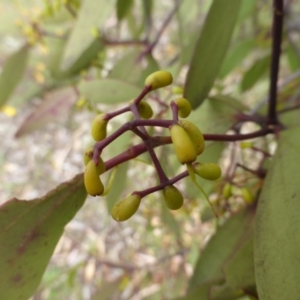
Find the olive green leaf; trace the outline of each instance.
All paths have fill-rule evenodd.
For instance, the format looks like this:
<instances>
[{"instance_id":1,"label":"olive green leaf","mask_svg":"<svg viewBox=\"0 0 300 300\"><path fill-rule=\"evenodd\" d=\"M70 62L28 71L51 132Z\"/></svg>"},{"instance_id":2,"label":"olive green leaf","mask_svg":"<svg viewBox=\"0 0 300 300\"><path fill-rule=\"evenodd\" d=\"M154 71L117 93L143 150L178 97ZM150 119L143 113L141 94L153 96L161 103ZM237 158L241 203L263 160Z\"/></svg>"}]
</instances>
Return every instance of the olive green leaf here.
<instances>
[{"instance_id":1,"label":"olive green leaf","mask_svg":"<svg viewBox=\"0 0 300 300\"><path fill-rule=\"evenodd\" d=\"M83 183L83 177L80 173L70 181L64 183L43 197L29 201L24 201L14 198L0 206L0 287L1 299L6 300L28 299L33 295L39 284L55 248L62 234L67 223L72 220L77 211L81 208L86 198L86 192Z\"/></svg>"},{"instance_id":2,"label":"olive green leaf","mask_svg":"<svg viewBox=\"0 0 300 300\"><path fill-rule=\"evenodd\" d=\"M300 128L296 127L280 133L277 149L263 186L259 199L255 224L254 239L254 251L256 280L259 298L261 300L269 300L280 299L291 300L298 299L300 294L300 261L299 257L300 241L300 237L299 233L300 223L299 213L300 209L300 189L298 173L299 169L297 162L299 158L300 148Z\"/></svg>"},{"instance_id":3,"label":"olive green leaf","mask_svg":"<svg viewBox=\"0 0 300 300\"><path fill-rule=\"evenodd\" d=\"M194 50L194 54L191 61L185 84L185 89L184 96L190 101L193 108L198 107L204 100L210 91L219 72L223 60L230 42L233 31L234 30L240 6L240 0L229 0L225 1L221 0L214 0L208 14L203 28Z\"/></svg>"}]
</instances>

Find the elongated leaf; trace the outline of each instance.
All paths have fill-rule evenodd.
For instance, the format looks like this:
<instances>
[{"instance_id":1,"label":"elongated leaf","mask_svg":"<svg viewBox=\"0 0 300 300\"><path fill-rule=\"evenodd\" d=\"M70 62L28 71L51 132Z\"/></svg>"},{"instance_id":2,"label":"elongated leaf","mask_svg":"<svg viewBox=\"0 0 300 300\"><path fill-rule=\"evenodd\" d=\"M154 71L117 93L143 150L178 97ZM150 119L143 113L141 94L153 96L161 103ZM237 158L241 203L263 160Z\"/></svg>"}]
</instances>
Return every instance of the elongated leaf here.
<instances>
[{"instance_id":1,"label":"elongated leaf","mask_svg":"<svg viewBox=\"0 0 300 300\"><path fill-rule=\"evenodd\" d=\"M236 299L240 296L244 295L244 290L256 294L255 283L254 267L253 252L253 233L251 233L246 241L240 246L238 250L233 256L228 263L224 265L223 270L226 280L224 284L219 286L214 286L211 288L210 295L211 299L216 300L231 300Z\"/></svg>"},{"instance_id":2,"label":"elongated leaf","mask_svg":"<svg viewBox=\"0 0 300 300\"><path fill-rule=\"evenodd\" d=\"M191 103L193 108L198 107L204 100L207 96L213 85L215 80L218 75L221 65L226 53L236 22L240 6L240 0L229 0L225 1L221 0L214 0L206 19L203 29L195 48L193 57L191 61L185 84L185 96Z\"/></svg>"},{"instance_id":3,"label":"elongated leaf","mask_svg":"<svg viewBox=\"0 0 300 300\"><path fill-rule=\"evenodd\" d=\"M67 70L63 71L60 70L60 64L62 57L64 49L67 43L65 40L60 40L51 38L53 39L48 39L49 49L49 54L47 57L46 64L47 68L50 72L53 77L58 79L63 78L70 77L79 73L81 70L90 66L92 62L97 56L100 51L104 49L104 45L97 39L92 41L88 48L84 51L82 53Z\"/></svg>"},{"instance_id":4,"label":"elongated leaf","mask_svg":"<svg viewBox=\"0 0 300 300\"><path fill-rule=\"evenodd\" d=\"M228 53L228 54L224 60L220 71L219 78L223 78L228 74L242 62L248 54L254 47L254 41L252 40L245 40L240 43L236 44Z\"/></svg>"},{"instance_id":5,"label":"elongated leaf","mask_svg":"<svg viewBox=\"0 0 300 300\"><path fill-rule=\"evenodd\" d=\"M40 103L36 109L29 115L21 125L15 135L17 138L29 133L35 130L39 129L43 129L46 124L50 122L56 121L60 121L67 118L69 112L76 100L77 96L72 88L68 87L57 90L51 93L46 96L44 101Z\"/></svg>"},{"instance_id":6,"label":"elongated leaf","mask_svg":"<svg viewBox=\"0 0 300 300\"><path fill-rule=\"evenodd\" d=\"M99 79L101 80L96 80L83 82L79 84L79 89L81 93L88 99L93 102L103 103L110 104L115 104L129 101L131 99L138 96L141 91L141 89L136 86L126 82L114 79Z\"/></svg>"},{"instance_id":7,"label":"elongated leaf","mask_svg":"<svg viewBox=\"0 0 300 300\"><path fill-rule=\"evenodd\" d=\"M269 55L260 59L255 62L254 63L245 74L241 83L241 91L245 91L253 87L267 72L270 62L270 57Z\"/></svg>"},{"instance_id":8,"label":"elongated leaf","mask_svg":"<svg viewBox=\"0 0 300 300\"><path fill-rule=\"evenodd\" d=\"M229 219L225 225L218 230L216 234L212 238L201 255L195 267L194 273L190 281L188 292L191 293L195 290L203 285L206 286L209 282L211 286L223 283L225 278L222 270L224 266L231 259L233 254L238 250L243 243L248 240L252 230L252 225L254 216L254 212L253 208L249 208L241 211Z\"/></svg>"},{"instance_id":9,"label":"elongated leaf","mask_svg":"<svg viewBox=\"0 0 300 300\"><path fill-rule=\"evenodd\" d=\"M8 59L3 67L2 72L0 76L0 107L4 105L9 99L9 98L20 81L26 68L28 56L28 46L24 46L12 55Z\"/></svg>"},{"instance_id":10,"label":"elongated leaf","mask_svg":"<svg viewBox=\"0 0 300 300\"><path fill-rule=\"evenodd\" d=\"M269 300L280 299L291 300L298 299L300 294L300 261L299 257L300 241L300 237L299 233L300 223L299 213L300 209L300 190L299 179L297 175L299 171L298 163L300 150L300 128L297 127L281 133L278 143L278 147L264 183L262 191L259 199L255 227L254 251L256 280L259 298L261 300Z\"/></svg>"},{"instance_id":11,"label":"elongated leaf","mask_svg":"<svg viewBox=\"0 0 300 300\"><path fill-rule=\"evenodd\" d=\"M84 203L86 196L86 192L83 183L83 177L80 173L75 178L68 182L62 184L42 198L29 201L24 201L14 198L0 206L0 287L1 299L6 300L28 299L34 293L40 282L43 274L52 255L56 245L63 233L65 225L71 220Z\"/></svg>"},{"instance_id":12,"label":"elongated leaf","mask_svg":"<svg viewBox=\"0 0 300 300\"><path fill-rule=\"evenodd\" d=\"M218 95L208 98L199 108L192 113L189 119L196 124L203 133L225 133L232 125L235 121L235 115L244 110L246 108L239 101L229 96L225 95Z\"/></svg>"},{"instance_id":13,"label":"elongated leaf","mask_svg":"<svg viewBox=\"0 0 300 300\"><path fill-rule=\"evenodd\" d=\"M114 7L114 1L98 0L84 0L79 12L75 26L68 40L66 48L64 52L63 58L61 62L61 70L64 71L68 70L78 59L92 44L95 38L92 34L92 30L96 28L99 29L101 28L106 20L112 12Z\"/></svg>"},{"instance_id":14,"label":"elongated leaf","mask_svg":"<svg viewBox=\"0 0 300 300\"><path fill-rule=\"evenodd\" d=\"M116 9L118 21L120 21L124 19L126 15L133 5L134 1L132 0L117 0L116 7Z\"/></svg>"}]
</instances>

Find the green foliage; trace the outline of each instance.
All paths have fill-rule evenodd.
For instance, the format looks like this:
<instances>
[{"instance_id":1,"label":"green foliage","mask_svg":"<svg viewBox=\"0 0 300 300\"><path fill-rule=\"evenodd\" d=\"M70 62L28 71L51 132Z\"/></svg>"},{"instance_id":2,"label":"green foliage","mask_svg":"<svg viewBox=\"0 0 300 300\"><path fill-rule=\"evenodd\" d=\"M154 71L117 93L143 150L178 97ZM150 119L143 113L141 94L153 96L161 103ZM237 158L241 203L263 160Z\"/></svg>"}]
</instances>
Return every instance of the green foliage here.
<instances>
[{"instance_id":1,"label":"green foliage","mask_svg":"<svg viewBox=\"0 0 300 300\"><path fill-rule=\"evenodd\" d=\"M8 100L12 93L19 83L23 76L24 70L25 72L29 52L28 46L24 45L26 46L21 47L18 51L11 55L9 59L6 62L3 68L0 78L0 107L4 105Z\"/></svg>"},{"instance_id":2,"label":"green foliage","mask_svg":"<svg viewBox=\"0 0 300 300\"><path fill-rule=\"evenodd\" d=\"M209 93L219 72L221 64L225 56L236 22L240 6L240 0L231 0L225 1L215 0L212 5L208 14L203 28L194 50L194 54L190 63L193 67L189 69L186 80L184 96L190 101L193 108L197 108L202 103Z\"/></svg>"},{"instance_id":3,"label":"green foliage","mask_svg":"<svg viewBox=\"0 0 300 300\"><path fill-rule=\"evenodd\" d=\"M30 201L22 201L15 198L8 201L0 207L0 241L2 246L0 250L0 275L1 281L0 286L1 298L4 300L27 299L34 293L40 282L44 272L53 253L55 247L63 233L65 225L72 220L76 213L82 206L86 197L86 192L84 187L82 174L78 174L73 180L62 184L42 198L37 199Z\"/></svg>"},{"instance_id":4,"label":"green foliage","mask_svg":"<svg viewBox=\"0 0 300 300\"><path fill-rule=\"evenodd\" d=\"M276 82L278 99L272 99L266 94L271 62L272 7L263 1L235 0L203 0L169 1L46 0L39 3L30 0L18 5L6 0L0 7L0 52L4 54L1 63L0 88L0 109L12 122L15 138L24 138L16 145L0 152L1 170L10 173L24 145L35 147L34 156L42 156L42 161L30 157L30 181L34 181L37 173L46 172L45 178L50 178L48 169L43 166L49 157L58 157L59 162L51 161L50 171L70 169L74 179L60 185L43 197L29 201L12 198L0 206L0 290L3 300L26 300L32 296L43 299L80 298L88 289L90 299L136 297L145 299L210 300L297 299L300 293L299 284L299 187L296 176L300 150L299 133L299 44L295 33L292 5L288 2L285 17L290 25L286 26L281 47L280 76ZM78 210L85 212L89 206L82 207L86 197L82 174L73 174L73 169L63 161L74 163L74 170L83 171L84 165L75 165L84 149L92 140L90 129L93 118L101 112L108 133L101 136L92 148L104 160L106 172L101 175L103 197L91 198L89 202L103 208L95 224L88 217L80 223L84 237L72 236L72 250L82 248L87 252L67 270L60 264L50 265L40 286L42 277L67 223L73 220ZM209 206L192 182L185 163L191 161L197 164L206 162L220 164L223 176L213 183L197 177L200 188L208 194ZM49 123L62 127L71 137L73 144L52 153L30 138L49 135ZM200 152L192 138L180 117L186 117L204 133L205 150ZM174 196L167 194L167 207L161 194L167 185L174 185L180 191L179 204L174 206ZM194 110L181 113L173 102L184 96ZM279 122L270 125L270 103L275 104ZM138 109L141 102L153 111L146 120ZM153 73L162 70L167 77L166 83L156 82ZM113 209L113 217L122 221L137 213L127 224L116 224L108 217ZM102 265L120 270L106 279L106 267L102 269ZM9 182L3 182L3 190L10 189L12 176L19 179L19 174L10 175ZM170 132L169 128L181 127L181 134ZM14 110L20 113L23 121L13 118ZM15 45L22 45L13 55L6 48L15 49ZM93 172L97 190L100 174ZM117 263L109 261L111 255L120 259ZM94 238L89 244L83 239L90 235ZM73 161L68 158L74 151L77 156ZM173 140L179 161L171 144ZM22 161L21 168L25 168L27 162ZM192 156L186 158L187 148ZM129 199L119 205L121 198ZM116 243L116 248L111 250L110 245ZM223 193L229 186L231 192ZM246 190L250 199L245 199Z\"/></svg>"},{"instance_id":5,"label":"green foliage","mask_svg":"<svg viewBox=\"0 0 300 300\"><path fill-rule=\"evenodd\" d=\"M261 299L296 299L300 293L299 280L299 255L298 250L300 245L299 232L299 199L300 189L297 176L298 168L296 162L299 158L300 143L298 137L300 132L299 127L284 131L280 137L277 150L263 187L259 198L257 214L255 224L255 272L258 292Z\"/></svg>"}]
</instances>

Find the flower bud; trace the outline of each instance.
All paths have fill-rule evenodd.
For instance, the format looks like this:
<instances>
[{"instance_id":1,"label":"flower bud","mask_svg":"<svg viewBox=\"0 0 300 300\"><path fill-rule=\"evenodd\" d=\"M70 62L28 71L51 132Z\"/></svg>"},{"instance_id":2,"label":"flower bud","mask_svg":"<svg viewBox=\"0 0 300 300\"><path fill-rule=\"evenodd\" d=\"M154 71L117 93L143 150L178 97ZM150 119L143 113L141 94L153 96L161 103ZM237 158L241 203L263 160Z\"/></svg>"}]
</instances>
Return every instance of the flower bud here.
<instances>
[{"instance_id":1,"label":"flower bud","mask_svg":"<svg viewBox=\"0 0 300 300\"><path fill-rule=\"evenodd\" d=\"M205 179L210 180L216 180L220 178L221 176L221 169L218 164L212 163L198 163L194 168L196 174Z\"/></svg>"},{"instance_id":2,"label":"flower bud","mask_svg":"<svg viewBox=\"0 0 300 300\"><path fill-rule=\"evenodd\" d=\"M176 210L182 207L184 200L182 195L178 189L174 186L172 185L168 185L170 186L166 186L163 190L164 201L167 207L172 210Z\"/></svg>"},{"instance_id":3,"label":"flower bud","mask_svg":"<svg viewBox=\"0 0 300 300\"><path fill-rule=\"evenodd\" d=\"M107 125L108 121L106 120L104 120L105 114L98 114L94 119L91 126L91 134L95 141L100 141L106 138L107 132Z\"/></svg>"},{"instance_id":4,"label":"flower bud","mask_svg":"<svg viewBox=\"0 0 300 300\"><path fill-rule=\"evenodd\" d=\"M171 126L170 131L171 137L175 152L179 161L181 164L190 163L196 160L197 156L197 154L194 146L186 131L180 126L176 124Z\"/></svg>"},{"instance_id":5,"label":"flower bud","mask_svg":"<svg viewBox=\"0 0 300 300\"><path fill-rule=\"evenodd\" d=\"M199 155L203 152L205 147L205 143L204 138L201 132L196 125L189 121L185 120L180 120L179 123L180 127L181 125L187 133L193 144L196 150L197 155Z\"/></svg>"},{"instance_id":6,"label":"flower bud","mask_svg":"<svg viewBox=\"0 0 300 300\"><path fill-rule=\"evenodd\" d=\"M98 166L96 166L94 161L90 160L86 166L86 168L84 174L84 182L87 193L93 196L97 196L101 195L104 191L104 187L100 179L99 175L103 173L105 170L105 166L101 158L100 158Z\"/></svg>"},{"instance_id":7,"label":"flower bud","mask_svg":"<svg viewBox=\"0 0 300 300\"><path fill-rule=\"evenodd\" d=\"M113 219L119 222L125 221L132 217L135 214L139 207L141 201L141 197L137 194L131 194L131 195L114 205L112 209L111 216L112 214Z\"/></svg>"},{"instance_id":8,"label":"flower bud","mask_svg":"<svg viewBox=\"0 0 300 300\"><path fill-rule=\"evenodd\" d=\"M138 110L141 118L145 119L149 119L153 116L153 112L152 107L145 101L143 100L139 102L138 106Z\"/></svg>"},{"instance_id":9,"label":"flower bud","mask_svg":"<svg viewBox=\"0 0 300 300\"><path fill-rule=\"evenodd\" d=\"M172 84L173 80L172 74L170 72L163 70L159 71L158 71L151 74L145 79L145 86L151 86L151 90L153 90L167 86L171 84Z\"/></svg>"},{"instance_id":10,"label":"flower bud","mask_svg":"<svg viewBox=\"0 0 300 300\"><path fill-rule=\"evenodd\" d=\"M174 101L178 108L178 114L181 118L185 118L189 116L192 110L191 106L188 100L184 98L178 98L174 100Z\"/></svg>"}]
</instances>

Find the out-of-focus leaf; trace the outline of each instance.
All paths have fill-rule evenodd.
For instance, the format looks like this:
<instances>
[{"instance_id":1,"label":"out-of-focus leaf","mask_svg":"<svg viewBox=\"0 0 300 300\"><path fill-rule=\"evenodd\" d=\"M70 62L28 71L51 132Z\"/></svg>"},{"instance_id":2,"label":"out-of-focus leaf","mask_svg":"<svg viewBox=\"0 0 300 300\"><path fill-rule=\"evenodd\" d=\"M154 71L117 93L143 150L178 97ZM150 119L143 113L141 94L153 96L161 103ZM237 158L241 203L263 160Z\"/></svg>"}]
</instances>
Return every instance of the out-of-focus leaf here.
<instances>
[{"instance_id":1,"label":"out-of-focus leaf","mask_svg":"<svg viewBox=\"0 0 300 300\"><path fill-rule=\"evenodd\" d=\"M300 126L300 114L298 110L291 110L293 111L284 112L286 113L279 114L279 118L281 123L289 128L297 126Z\"/></svg>"},{"instance_id":2,"label":"out-of-focus leaf","mask_svg":"<svg viewBox=\"0 0 300 300\"><path fill-rule=\"evenodd\" d=\"M268 55L255 61L254 63L248 70L245 74L241 83L241 90L244 91L248 90L254 86L267 72L270 62L270 56Z\"/></svg>"},{"instance_id":3,"label":"out-of-focus leaf","mask_svg":"<svg viewBox=\"0 0 300 300\"><path fill-rule=\"evenodd\" d=\"M123 20L126 15L127 15L128 11L132 8L134 1L132 0L117 0L116 7L117 16L118 20L119 21Z\"/></svg>"},{"instance_id":4,"label":"out-of-focus leaf","mask_svg":"<svg viewBox=\"0 0 300 300\"><path fill-rule=\"evenodd\" d=\"M202 286L196 290L192 292L185 296L177 298L173 298L172 300L206 300L210 298L208 298L209 288L209 284Z\"/></svg>"},{"instance_id":5,"label":"out-of-focus leaf","mask_svg":"<svg viewBox=\"0 0 300 300\"><path fill-rule=\"evenodd\" d=\"M52 76L57 79L69 77L78 74L82 69L86 68L91 65L92 60L96 58L99 52L104 49L104 45L97 39L92 41L89 47L84 51L82 53L74 63L74 64L70 66L67 70L61 72L60 64L65 46L67 42L65 40L53 39L49 39L49 55L46 60L47 70L49 70Z\"/></svg>"},{"instance_id":6,"label":"out-of-focus leaf","mask_svg":"<svg viewBox=\"0 0 300 300\"><path fill-rule=\"evenodd\" d=\"M158 70L159 67L155 59L150 55L146 56L143 61L139 61L141 53L141 49L135 49L125 55L118 61L116 63L114 67L108 77L110 78L122 80L139 86L143 87L145 78L151 73Z\"/></svg>"},{"instance_id":7,"label":"out-of-focus leaf","mask_svg":"<svg viewBox=\"0 0 300 300\"><path fill-rule=\"evenodd\" d=\"M233 46L228 53L225 58L221 67L221 69L219 75L220 78L224 78L227 75L235 68L242 63L242 62L248 54L254 47L254 41L252 40L245 40Z\"/></svg>"},{"instance_id":8,"label":"out-of-focus leaf","mask_svg":"<svg viewBox=\"0 0 300 300\"><path fill-rule=\"evenodd\" d=\"M300 57L299 55L295 49L293 45L289 44L286 51L287 56L290 67L290 69L294 72L300 69Z\"/></svg>"},{"instance_id":9,"label":"out-of-focus leaf","mask_svg":"<svg viewBox=\"0 0 300 300\"><path fill-rule=\"evenodd\" d=\"M65 71L72 67L74 64L82 55L92 44L95 39L92 33L93 29L102 27L104 23L108 17L112 12L114 7L114 1L96 0L85 0L82 5L79 12L75 26L68 40L61 63L61 70Z\"/></svg>"},{"instance_id":10,"label":"out-of-focus leaf","mask_svg":"<svg viewBox=\"0 0 300 300\"><path fill-rule=\"evenodd\" d=\"M127 183L127 173L129 165L128 161L127 163L123 163L117 167L116 176L115 176L113 184L110 191L106 197L106 201L108 210L110 212L115 204L120 201L121 201L120 197Z\"/></svg>"},{"instance_id":11,"label":"out-of-focus leaf","mask_svg":"<svg viewBox=\"0 0 300 300\"><path fill-rule=\"evenodd\" d=\"M234 255L228 263L224 265L223 270L226 280L224 284L219 286L213 286L210 292L210 296L212 300L231 300L236 299L243 295L245 290L249 293L251 290L252 294L256 294L255 284L254 263L253 257L254 253L253 246L253 234L250 234L249 239L242 244Z\"/></svg>"},{"instance_id":12,"label":"out-of-focus leaf","mask_svg":"<svg viewBox=\"0 0 300 300\"><path fill-rule=\"evenodd\" d=\"M228 48L236 22L240 6L240 0L229 0L225 1L219 0L214 0L206 19L205 23L195 48L193 57L190 63L190 68L186 78L184 95L190 101L193 108L198 107L204 100L207 96L213 85L215 80L218 75L222 62Z\"/></svg>"},{"instance_id":13,"label":"out-of-focus leaf","mask_svg":"<svg viewBox=\"0 0 300 300\"><path fill-rule=\"evenodd\" d=\"M4 105L9 99L14 90L17 86L22 78L24 72L26 68L28 57L28 46L25 45L16 52L9 57L3 67L2 72L0 76L0 107Z\"/></svg>"},{"instance_id":14,"label":"out-of-focus leaf","mask_svg":"<svg viewBox=\"0 0 300 300\"><path fill-rule=\"evenodd\" d=\"M238 22L242 22L245 18L249 16L253 13L257 3L257 0L247 1L249 0L241 0L241 6L238 17Z\"/></svg>"},{"instance_id":15,"label":"out-of-focus leaf","mask_svg":"<svg viewBox=\"0 0 300 300\"><path fill-rule=\"evenodd\" d=\"M142 90L135 85L122 81L114 79L98 79L100 80L87 81L81 82L78 87L81 94L91 101L94 102L110 104L115 104L129 101L129 100L138 96L141 91Z\"/></svg>"},{"instance_id":16,"label":"out-of-focus leaf","mask_svg":"<svg viewBox=\"0 0 300 300\"><path fill-rule=\"evenodd\" d=\"M86 192L83 183L83 176L80 174L70 181L62 184L42 198L29 201L22 201L15 198L8 201L0 206L0 242L2 246L0 248L0 285L1 299L6 300L29 299L38 286L45 270L56 246L64 230L65 225L72 220L76 213L82 206L86 198Z\"/></svg>"},{"instance_id":17,"label":"out-of-focus leaf","mask_svg":"<svg viewBox=\"0 0 300 300\"><path fill-rule=\"evenodd\" d=\"M211 291L212 287L227 283L225 270L229 271L228 267L236 266L236 262L240 259L241 254L237 252L241 249L241 245L246 245L251 238L253 223L255 212L253 208L248 208L242 210L228 220L216 233L211 239L205 249L201 254L195 267L194 272L189 285L188 294L203 290L204 287L210 286L209 290ZM205 300L206 299L211 299L207 297L201 299ZM235 276L233 280L238 280ZM237 254L235 258L233 256Z\"/></svg>"},{"instance_id":18,"label":"out-of-focus leaf","mask_svg":"<svg viewBox=\"0 0 300 300\"><path fill-rule=\"evenodd\" d=\"M109 78L117 79L121 80L126 81L129 83L136 84L140 76L142 71L142 67L141 62L138 61L141 51L140 49L134 49L126 54L119 60L116 62L113 68L108 77Z\"/></svg>"},{"instance_id":19,"label":"out-of-focus leaf","mask_svg":"<svg viewBox=\"0 0 300 300\"><path fill-rule=\"evenodd\" d=\"M280 299L291 300L298 299L300 294L300 261L299 257L300 239L299 231L300 225L299 210L300 212L300 190L299 179L297 175L299 172L298 164L300 149L300 128L296 127L285 131L280 134L277 150L266 178L259 198L256 218L255 222L254 241L254 253L255 271L258 294L260 300L269 300Z\"/></svg>"},{"instance_id":20,"label":"out-of-focus leaf","mask_svg":"<svg viewBox=\"0 0 300 300\"><path fill-rule=\"evenodd\" d=\"M43 126L50 122L57 121L64 119L68 116L68 113L78 97L72 88L68 87L57 90L45 96L45 98L25 120L21 125L14 136L18 138L35 130L43 128Z\"/></svg>"},{"instance_id":21,"label":"out-of-focus leaf","mask_svg":"<svg viewBox=\"0 0 300 300\"><path fill-rule=\"evenodd\" d=\"M203 133L223 133L227 131L233 124L236 120L235 115L243 111L246 107L241 104L241 102L232 97L225 95L217 95L207 99L204 103L189 116L189 120L196 124Z\"/></svg>"}]
</instances>

